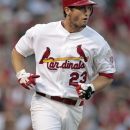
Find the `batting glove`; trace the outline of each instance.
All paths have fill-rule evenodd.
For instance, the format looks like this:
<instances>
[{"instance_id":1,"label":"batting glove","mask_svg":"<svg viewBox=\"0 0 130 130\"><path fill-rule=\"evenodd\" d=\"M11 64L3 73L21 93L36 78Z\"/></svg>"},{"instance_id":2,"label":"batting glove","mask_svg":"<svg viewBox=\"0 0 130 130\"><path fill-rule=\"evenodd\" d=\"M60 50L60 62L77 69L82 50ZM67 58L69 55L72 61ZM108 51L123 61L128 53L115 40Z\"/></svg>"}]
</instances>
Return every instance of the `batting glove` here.
<instances>
[{"instance_id":1,"label":"batting glove","mask_svg":"<svg viewBox=\"0 0 130 130\"><path fill-rule=\"evenodd\" d=\"M36 78L39 78L40 76L35 74L27 73L24 69L20 71L16 74L16 76L18 79L19 84L26 89L31 90L29 89L34 89L34 88L36 84L36 81L35 83Z\"/></svg>"},{"instance_id":2,"label":"batting glove","mask_svg":"<svg viewBox=\"0 0 130 130\"><path fill-rule=\"evenodd\" d=\"M76 87L77 94L78 92L79 97L83 99L83 98L88 99L90 98L95 91L95 88L93 84L87 84L79 83L75 83L72 85Z\"/></svg>"}]
</instances>

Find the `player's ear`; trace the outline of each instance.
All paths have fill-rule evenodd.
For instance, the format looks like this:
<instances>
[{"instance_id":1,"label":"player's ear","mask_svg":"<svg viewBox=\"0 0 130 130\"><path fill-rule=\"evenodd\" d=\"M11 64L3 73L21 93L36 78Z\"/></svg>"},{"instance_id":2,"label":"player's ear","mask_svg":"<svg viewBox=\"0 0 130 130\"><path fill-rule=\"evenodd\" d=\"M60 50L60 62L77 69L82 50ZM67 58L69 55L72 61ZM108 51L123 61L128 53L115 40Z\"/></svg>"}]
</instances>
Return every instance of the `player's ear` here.
<instances>
[{"instance_id":1,"label":"player's ear","mask_svg":"<svg viewBox=\"0 0 130 130\"><path fill-rule=\"evenodd\" d=\"M65 7L64 10L65 13L68 17L70 15L71 11L69 7Z\"/></svg>"}]
</instances>

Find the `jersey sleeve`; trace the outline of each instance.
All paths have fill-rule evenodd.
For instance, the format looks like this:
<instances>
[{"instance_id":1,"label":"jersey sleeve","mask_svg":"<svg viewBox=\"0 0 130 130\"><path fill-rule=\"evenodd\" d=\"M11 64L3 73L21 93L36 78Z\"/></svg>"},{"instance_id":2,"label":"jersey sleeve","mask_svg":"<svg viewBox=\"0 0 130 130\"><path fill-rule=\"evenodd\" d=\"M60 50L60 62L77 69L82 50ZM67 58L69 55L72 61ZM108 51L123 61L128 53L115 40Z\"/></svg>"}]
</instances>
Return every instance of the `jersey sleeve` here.
<instances>
[{"instance_id":1,"label":"jersey sleeve","mask_svg":"<svg viewBox=\"0 0 130 130\"><path fill-rule=\"evenodd\" d=\"M115 67L115 63L112 51L108 44L107 45L107 41L106 44L102 47L94 58L94 62L97 72L97 73L102 74L114 74L116 70Z\"/></svg>"},{"instance_id":2,"label":"jersey sleeve","mask_svg":"<svg viewBox=\"0 0 130 130\"><path fill-rule=\"evenodd\" d=\"M26 57L33 54L34 53L33 46L34 31L34 27L30 28L30 29L26 31L25 35L22 36L15 46L15 48L19 53L25 57Z\"/></svg>"}]
</instances>

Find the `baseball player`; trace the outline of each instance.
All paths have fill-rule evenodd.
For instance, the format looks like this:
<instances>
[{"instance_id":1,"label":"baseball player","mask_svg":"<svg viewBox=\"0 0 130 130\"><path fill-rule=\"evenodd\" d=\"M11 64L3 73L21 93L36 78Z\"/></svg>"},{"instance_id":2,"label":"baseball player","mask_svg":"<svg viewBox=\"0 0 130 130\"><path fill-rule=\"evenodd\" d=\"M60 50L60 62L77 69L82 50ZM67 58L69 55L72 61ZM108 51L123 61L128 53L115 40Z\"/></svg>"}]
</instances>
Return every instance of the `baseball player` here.
<instances>
[{"instance_id":1,"label":"baseball player","mask_svg":"<svg viewBox=\"0 0 130 130\"><path fill-rule=\"evenodd\" d=\"M35 92L32 98L31 105L31 112L32 126L34 130L77 130L82 117L82 112L83 108L84 100L89 99L94 93L94 92L102 89L113 81L113 75L115 72L115 67L112 52L108 44L104 39L104 38L91 28L86 25L93 11L93 7L96 3L90 0L63 0L64 19L60 21L48 23L49 24L38 24L29 29L20 39L16 45L12 52L12 61L14 68L16 72L16 76L20 85L24 88L29 90L34 88ZM36 74L30 73L25 70L24 64L25 58L35 53L36 69Z\"/></svg>"}]
</instances>

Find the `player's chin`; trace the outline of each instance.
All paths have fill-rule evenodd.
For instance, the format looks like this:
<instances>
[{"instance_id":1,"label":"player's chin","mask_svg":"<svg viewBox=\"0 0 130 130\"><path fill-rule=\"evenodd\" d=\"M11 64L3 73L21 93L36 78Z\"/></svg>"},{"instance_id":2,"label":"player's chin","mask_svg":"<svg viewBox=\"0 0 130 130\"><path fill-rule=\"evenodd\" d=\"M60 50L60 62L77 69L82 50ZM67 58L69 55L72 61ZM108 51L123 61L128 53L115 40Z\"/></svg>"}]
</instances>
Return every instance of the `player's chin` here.
<instances>
[{"instance_id":1,"label":"player's chin","mask_svg":"<svg viewBox=\"0 0 130 130\"><path fill-rule=\"evenodd\" d=\"M85 28L87 25L88 24L83 24L82 23L81 28Z\"/></svg>"},{"instance_id":2,"label":"player's chin","mask_svg":"<svg viewBox=\"0 0 130 130\"><path fill-rule=\"evenodd\" d=\"M82 23L82 27L86 27L87 25L87 21L85 19Z\"/></svg>"}]
</instances>

